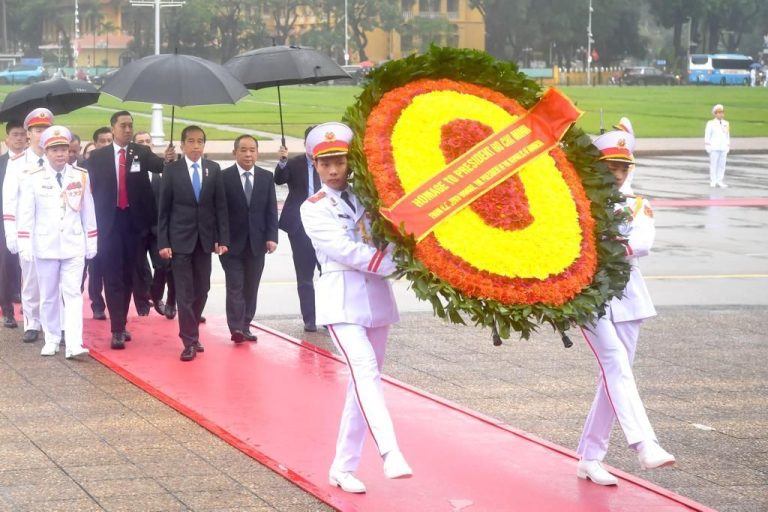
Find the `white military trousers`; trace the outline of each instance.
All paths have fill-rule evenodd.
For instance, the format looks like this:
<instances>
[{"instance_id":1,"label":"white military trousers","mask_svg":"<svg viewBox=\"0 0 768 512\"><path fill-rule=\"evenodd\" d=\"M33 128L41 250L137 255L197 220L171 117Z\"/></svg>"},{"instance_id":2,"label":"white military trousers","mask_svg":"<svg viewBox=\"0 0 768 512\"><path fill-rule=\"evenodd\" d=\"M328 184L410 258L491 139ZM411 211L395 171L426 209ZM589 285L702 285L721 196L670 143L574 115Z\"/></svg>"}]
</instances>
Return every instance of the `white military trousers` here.
<instances>
[{"instance_id":1,"label":"white military trousers","mask_svg":"<svg viewBox=\"0 0 768 512\"><path fill-rule=\"evenodd\" d=\"M37 275L40 288L41 304L41 322L45 337L45 343L60 343L62 328L66 334L66 345L70 348L77 348L82 346L83 340L83 296L80 288L85 258L81 256L67 259L36 259Z\"/></svg>"},{"instance_id":2,"label":"white military trousers","mask_svg":"<svg viewBox=\"0 0 768 512\"><path fill-rule=\"evenodd\" d=\"M350 377L337 440L336 452L332 467L345 472L354 472L358 467L367 429L370 432L381 456L398 448L392 421L385 403L381 375L389 329L389 326L369 328L353 324L334 324L328 326L335 345L347 363L350 371Z\"/></svg>"},{"instance_id":3,"label":"white military trousers","mask_svg":"<svg viewBox=\"0 0 768 512\"><path fill-rule=\"evenodd\" d=\"M597 359L600 370L596 394L586 421L577 452L583 460L603 460L606 454L611 433L615 420L617 420L626 437L628 445L635 445L643 441L656 441L656 437L638 392L632 369L639 332L642 321L638 320L614 323L604 316L591 328L583 330L584 337Z\"/></svg>"},{"instance_id":4,"label":"white military trousers","mask_svg":"<svg viewBox=\"0 0 768 512\"><path fill-rule=\"evenodd\" d=\"M718 150L711 150L709 155L710 159L710 185L716 185L723 182L725 173L727 156L729 152Z\"/></svg>"},{"instance_id":5,"label":"white military trousers","mask_svg":"<svg viewBox=\"0 0 768 512\"><path fill-rule=\"evenodd\" d=\"M22 278L21 291L22 309L24 324L24 330L40 330L41 326L40 311L40 293L35 261L25 261L19 257Z\"/></svg>"}]
</instances>

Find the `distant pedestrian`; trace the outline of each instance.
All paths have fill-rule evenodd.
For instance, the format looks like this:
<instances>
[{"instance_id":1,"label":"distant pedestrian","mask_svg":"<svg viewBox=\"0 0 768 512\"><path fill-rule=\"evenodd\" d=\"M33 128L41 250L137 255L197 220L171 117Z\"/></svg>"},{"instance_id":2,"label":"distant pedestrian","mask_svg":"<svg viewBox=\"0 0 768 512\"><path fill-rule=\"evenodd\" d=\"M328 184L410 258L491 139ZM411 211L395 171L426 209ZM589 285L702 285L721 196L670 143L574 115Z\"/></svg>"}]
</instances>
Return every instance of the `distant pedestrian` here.
<instances>
[{"instance_id":1,"label":"distant pedestrian","mask_svg":"<svg viewBox=\"0 0 768 512\"><path fill-rule=\"evenodd\" d=\"M722 104L717 104L711 109L715 118L707 122L705 130L705 148L710 158L710 187L714 188L718 186L722 188L727 188L724 179L727 155L730 148L730 131L729 122L724 119L724 108Z\"/></svg>"}]
</instances>

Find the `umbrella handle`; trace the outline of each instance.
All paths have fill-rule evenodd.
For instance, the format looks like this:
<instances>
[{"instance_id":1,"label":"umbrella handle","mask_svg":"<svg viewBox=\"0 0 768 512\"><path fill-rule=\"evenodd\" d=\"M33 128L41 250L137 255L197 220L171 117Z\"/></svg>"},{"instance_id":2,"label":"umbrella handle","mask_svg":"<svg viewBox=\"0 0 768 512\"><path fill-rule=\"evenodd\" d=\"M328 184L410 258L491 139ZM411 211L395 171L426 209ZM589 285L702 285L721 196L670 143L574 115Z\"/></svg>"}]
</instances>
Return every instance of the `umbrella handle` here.
<instances>
[{"instance_id":1,"label":"umbrella handle","mask_svg":"<svg viewBox=\"0 0 768 512\"><path fill-rule=\"evenodd\" d=\"M279 82L277 88L279 108L280 123L281 131L281 143L284 148L286 144L284 133L282 106L280 88Z\"/></svg>"},{"instance_id":2,"label":"umbrella handle","mask_svg":"<svg viewBox=\"0 0 768 512\"><path fill-rule=\"evenodd\" d=\"M174 126L175 114L175 105L172 105L172 119L171 128L170 139L169 144L172 145L173 143Z\"/></svg>"}]
</instances>

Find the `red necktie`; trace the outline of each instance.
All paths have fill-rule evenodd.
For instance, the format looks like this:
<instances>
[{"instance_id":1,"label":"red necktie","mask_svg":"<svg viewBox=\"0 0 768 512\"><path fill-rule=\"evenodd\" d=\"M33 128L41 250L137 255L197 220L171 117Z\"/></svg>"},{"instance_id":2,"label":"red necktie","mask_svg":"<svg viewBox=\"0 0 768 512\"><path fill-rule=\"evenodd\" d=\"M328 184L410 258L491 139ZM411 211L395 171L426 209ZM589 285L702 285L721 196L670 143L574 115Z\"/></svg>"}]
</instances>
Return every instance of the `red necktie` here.
<instances>
[{"instance_id":1,"label":"red necktie","mask_svg":"<svg viewBox=\"0 0 768 512\"><path fill-rule=\"evenodd\" d=\"M126 168L125 149L121 148L119 151L118 180L118 208L123 209L127 208L129 204L128 199L126 180Z\"/></svg>"}]
</instances>

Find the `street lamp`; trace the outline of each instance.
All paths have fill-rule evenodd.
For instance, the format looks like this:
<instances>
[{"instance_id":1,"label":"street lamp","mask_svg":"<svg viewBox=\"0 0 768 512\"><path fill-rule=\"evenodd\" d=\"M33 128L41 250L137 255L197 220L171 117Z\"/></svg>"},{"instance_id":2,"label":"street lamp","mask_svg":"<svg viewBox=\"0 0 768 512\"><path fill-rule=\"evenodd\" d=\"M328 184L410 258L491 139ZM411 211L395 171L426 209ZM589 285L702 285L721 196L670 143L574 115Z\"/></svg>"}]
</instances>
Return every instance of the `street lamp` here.
<instances>
[{"instance_id":1,"label":"street lamp","mask_svg":"<svg viewBox=\"0 0 768 512\"><path fill-rule=\"evenodd\" d=\"M589 0L588 26L587 29L588 38L587 55L587 84L591 86L592 85L591 76L592 50L592 44L594 41L592 31L592 15L593 9L592 4L592 0Z\"/></svg>"},{"instance_id":2,"label":"street lamp","mask_svg":"<svg viewBox=\"0 0 768 512\"><path fill-rule=\"evenodd\" d=\"M348 0L345 0L344 7L344 57L345 65L349 65L349 53L348 42L349 38L348 33Z\"/></svg>"},{"instance_id":3,"label":"street lamp","mask_svg":"<svg viewBox=\"0 0 768 512\"><path fill-rule=\"evenodd\" d=\"M684 68L686 72L686 79L689 72L690 57L691 43L692 23L692 19L690 16L685 18L688 25L687 37L686 56L686 60Z\"/></svg>"},{"instance_id":4,"label":"street lamp","mask_svg":"<svg viewBox=\"0 0 768 512\"><path fill-rule=\"evenodd\" d=\"M177 7L185 5L185 1L155 0L131 0L131 6L149 6L155 8L155 55L160 55L160 9L164 7ZM152 104L152 118L150 135L152 139L152 144L156 146L160 146L164 145L163 110L163 106L159 104Z\"/></svg>"},{"instance_id":5,"label":"street lamp","mask_svg":"<svg viewBox=\"0 0 768 512\"><path fill-rule=\"evenodd\" d=\"M74 28L74 39L73 62L75 70L79 69L78 68L79 46L80 29L79 22L79 7L78 0L75 0L75 5Z\"/></svg>"}]
</instances>

